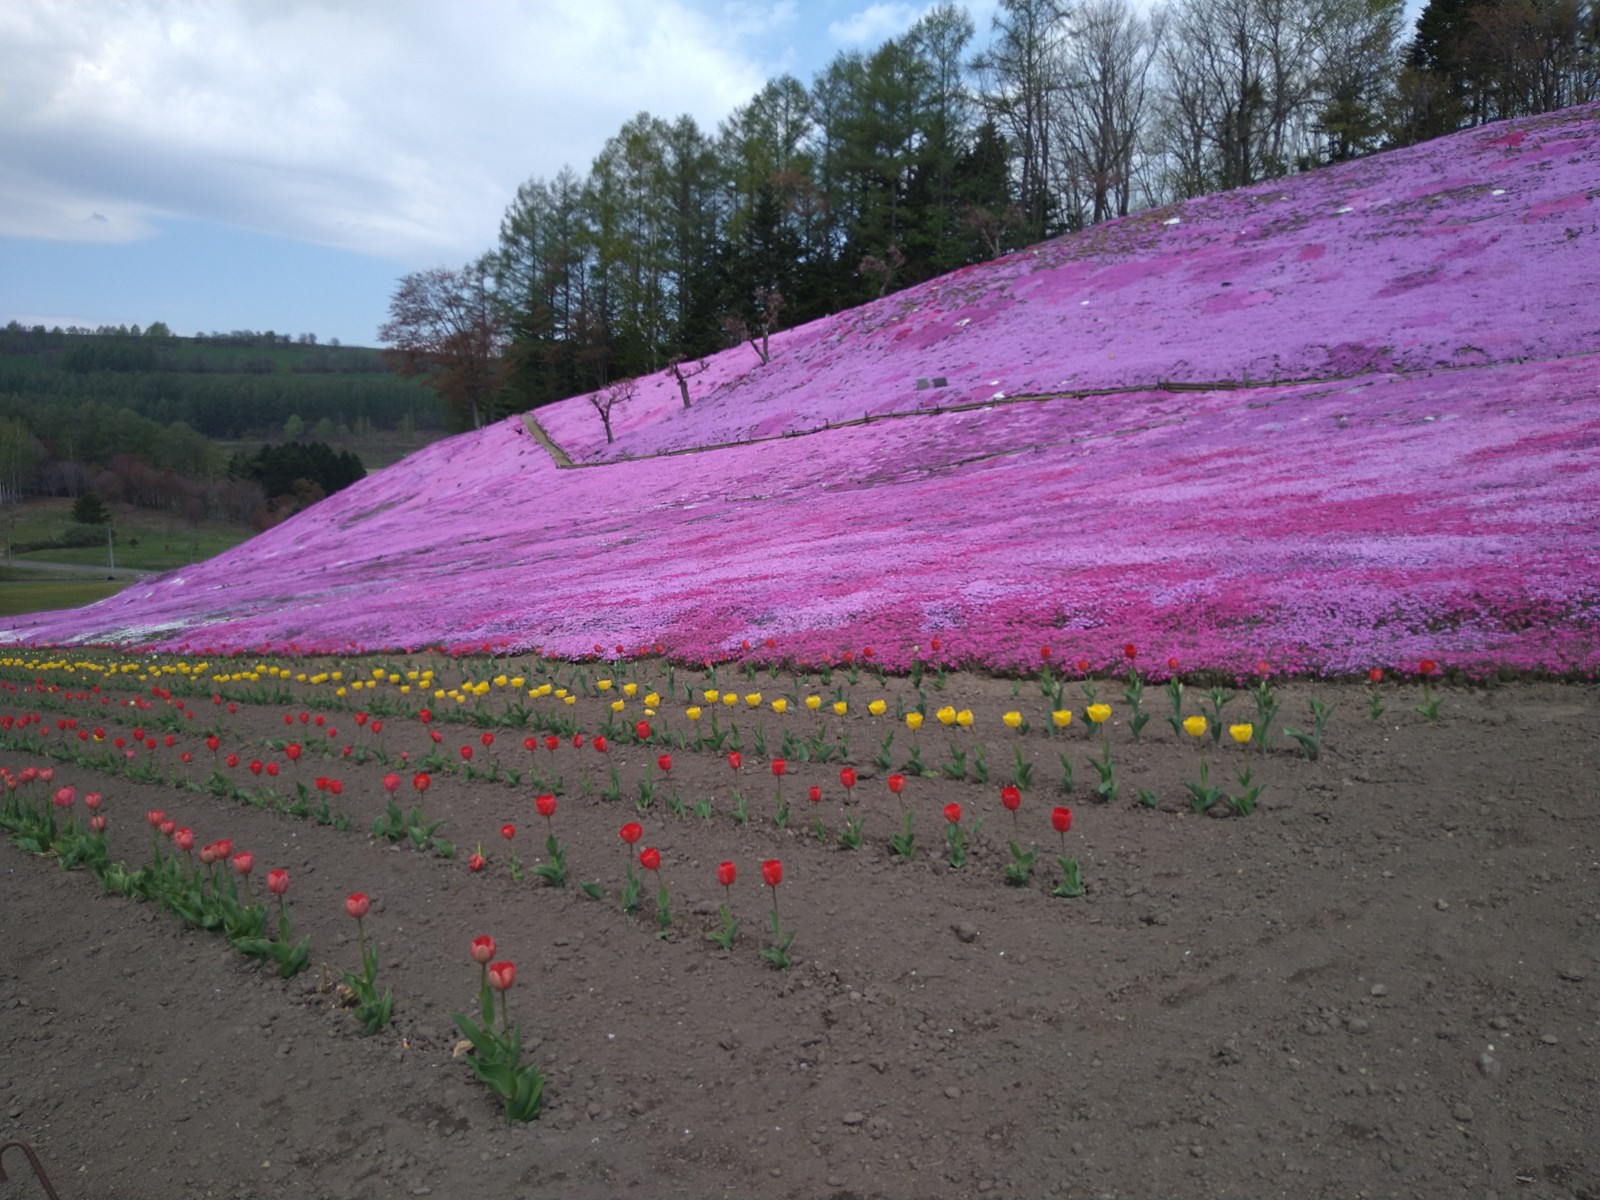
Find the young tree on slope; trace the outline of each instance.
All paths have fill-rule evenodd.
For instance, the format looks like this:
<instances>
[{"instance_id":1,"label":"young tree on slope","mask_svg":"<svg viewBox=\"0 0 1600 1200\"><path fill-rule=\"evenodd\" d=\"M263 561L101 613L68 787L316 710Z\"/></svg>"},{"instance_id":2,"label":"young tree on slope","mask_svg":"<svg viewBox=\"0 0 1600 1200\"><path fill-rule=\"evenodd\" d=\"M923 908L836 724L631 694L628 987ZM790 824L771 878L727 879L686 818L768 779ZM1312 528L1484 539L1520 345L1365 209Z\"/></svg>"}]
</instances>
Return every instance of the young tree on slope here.
<instances>
[{"instance_id":1,"label":"young tree on slope","mask_svg":"<svg viewBox=\"0 0 1600 1200\"><path fill-rule=\"evenodd\" d=\"M386 361L401 375L418 376L439 395L453 424L463 428L480 428L486 416L492 416L492 401L504 381L506 336L490 284L492 265L487 255L460 269L436 268L404 275L390 302L390 319L379 331L379 339L392 347L384 352Z\"/></svg>"}]
</instances>

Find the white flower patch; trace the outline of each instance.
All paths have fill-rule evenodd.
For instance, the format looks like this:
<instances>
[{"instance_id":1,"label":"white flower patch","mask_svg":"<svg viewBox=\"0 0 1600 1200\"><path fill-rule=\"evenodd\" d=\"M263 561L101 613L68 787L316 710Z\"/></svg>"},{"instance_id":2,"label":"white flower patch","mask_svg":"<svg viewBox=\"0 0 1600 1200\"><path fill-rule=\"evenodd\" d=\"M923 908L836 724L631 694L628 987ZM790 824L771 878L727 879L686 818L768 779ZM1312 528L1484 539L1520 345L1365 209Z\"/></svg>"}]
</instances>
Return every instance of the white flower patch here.
<instances>
[{"instance_id":1,"label":"white flower patch","mask_svg":"<svg viewBox=\"0 0 1600 1200\"><path fill-rule=\"evenodd\" d=\"M1163 226L1175 226L1181 224L1181 218L1177 217L1173 217L1163 221Z\"/></svg>"}]
</instances>

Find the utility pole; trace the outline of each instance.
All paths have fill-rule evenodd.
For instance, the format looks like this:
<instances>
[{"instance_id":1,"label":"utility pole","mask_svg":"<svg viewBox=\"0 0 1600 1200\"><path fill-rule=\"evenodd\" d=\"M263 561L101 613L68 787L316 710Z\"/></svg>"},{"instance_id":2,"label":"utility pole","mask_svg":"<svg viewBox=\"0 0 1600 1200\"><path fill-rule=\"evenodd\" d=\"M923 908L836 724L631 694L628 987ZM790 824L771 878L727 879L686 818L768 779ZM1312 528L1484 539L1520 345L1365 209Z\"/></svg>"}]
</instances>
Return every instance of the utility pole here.
<instances>
[{"instance_id":1,"label":"utility pole","mask_svg":"<svg viewBox=\"0 0 1600 1200\"><path fill-rule=\"evenodd\" d=\"M112 525L108 522L107 527L108 561L111 575L107 578L114 576L115 567L114 552L114 530Z\"/></svg>"}]
</instances>

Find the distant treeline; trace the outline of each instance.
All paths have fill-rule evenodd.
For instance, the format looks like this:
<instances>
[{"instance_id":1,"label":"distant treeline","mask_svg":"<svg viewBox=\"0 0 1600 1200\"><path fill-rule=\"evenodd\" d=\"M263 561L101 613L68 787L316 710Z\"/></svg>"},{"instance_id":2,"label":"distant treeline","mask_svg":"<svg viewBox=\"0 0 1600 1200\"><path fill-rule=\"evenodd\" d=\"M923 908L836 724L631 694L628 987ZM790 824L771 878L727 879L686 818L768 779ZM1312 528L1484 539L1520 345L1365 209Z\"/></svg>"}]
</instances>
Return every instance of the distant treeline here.
<instances>
[{"instance_id":1,"label":"distant treeline","mask_svg":"<svg viewBox=\"0 0 1600 1200\"><path fill-rule=\"evenodd\" d=\"M391 375L374 349L318 344L314 335L284 336L243 331L192 339L173 337L163 325L62 330L27 329L14 322L0 330L0 503L32 496L78 496L90 491L108 501L182 511L194 519L252 520L260 526L365 474L356 455L336 452L320 442L388 431L405 435L443 430L437 398L417 383ZM281 441L295 448L265 447L252 458L226 453L216 442Z\"/></svg>"},{"instance_id":2,"label":"distant treeline","mask_svg":"<svg viewBox=\"0 0 1600 1200\"><path fill-rule=\"evenodd\" d=\"M300 343L242 347L239 334L213 339L186 339L25 329L14 322L0 331L0 413L25 421L43 439L53 436L52 429L82 427L77 410L88 404L126 410L166 428L178 422L207 438L230 440L281 437L285 424L297 416L307 428L326 420L335 428L384 430L442 430L443 422L437 398L416 382L389 374L376 350ZM108 453L134 450L134 446L113 447Z\"/></svg>"}]
</instances>

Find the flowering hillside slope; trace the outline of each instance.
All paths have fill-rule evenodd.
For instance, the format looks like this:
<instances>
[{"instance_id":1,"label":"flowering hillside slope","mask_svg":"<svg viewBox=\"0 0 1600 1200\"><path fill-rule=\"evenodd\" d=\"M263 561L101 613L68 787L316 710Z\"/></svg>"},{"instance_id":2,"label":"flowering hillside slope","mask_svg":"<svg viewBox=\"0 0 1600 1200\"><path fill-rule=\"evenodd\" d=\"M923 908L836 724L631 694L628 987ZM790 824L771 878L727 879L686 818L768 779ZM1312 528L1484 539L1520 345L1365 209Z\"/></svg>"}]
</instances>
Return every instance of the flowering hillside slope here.
<instances>
[{"instance_id":1,"label":"flowering hillside slope","mask_svg":"<svg viewBox=\"0 0 1600 1200\"><path fill-rule=\"evenodd\" d=\"M1104 666L1130 640L1161 660L1239 672L1266 658L1277 669L1333 674L1430 658L1471 673L1511 668L1590 673L1600 666L1600 315L1600 110L1593 107L1485 129L1293 180L1144 214L972 269L774 338L769 365L742 346L708 361L685 411L671 376L650 377L617 413L617 442L609 447L583 398L539 411L539 425L581 467L561 469L518 418L432 446L219 558L139 585L86 610L14 619L0 637L28 642L115 641L200 651L261 646L335 650L443 643L576 654L656 643L693 660L752 646L812 660L869 644L891 665L941 639L941 656L1005 666L1036 660L1039 645ZM1228 385L1174 392L1167 381Z\"/></svg>"}]
</instances>

